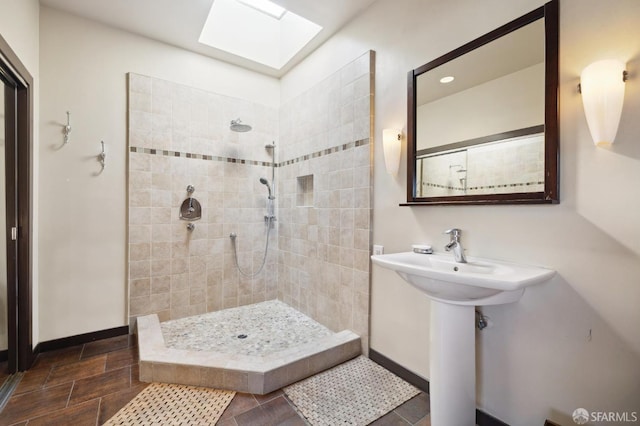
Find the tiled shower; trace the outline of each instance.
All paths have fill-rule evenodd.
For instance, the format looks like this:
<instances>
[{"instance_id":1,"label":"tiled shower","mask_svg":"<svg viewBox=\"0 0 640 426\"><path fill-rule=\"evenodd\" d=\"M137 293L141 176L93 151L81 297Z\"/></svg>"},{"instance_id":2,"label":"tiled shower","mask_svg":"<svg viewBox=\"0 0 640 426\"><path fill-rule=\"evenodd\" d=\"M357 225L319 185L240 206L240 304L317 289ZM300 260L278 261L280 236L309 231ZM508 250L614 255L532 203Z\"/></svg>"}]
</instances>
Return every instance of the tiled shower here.
<instances>
[{"instance_id":1,"label":"tiled shower","mask_svg":"<svg viewBox=\"0 0 640 426\"><path fill-rule=\"evenodd\" d=\"M369 260L371 201L373 86L373 52L366 53L307 91L283 104L279 109L136 74L129 74L129 313L132 324L136 316L157 313L161 321L174 319L278 298L335 331L350 329L361 336L364 348L368 347L369 295ZM254 279L239 274L235 266L229 233L237 233L239 263L244 269L257 270L261 263L265 244L266 189L258 178L271 179L271 143L275 143L275 188L277 221L270 235L270 247L264 270ZM193 197L202 204L202 217L189 232L187 222L179 219L179 206L187 196L187 185L194 185ZM230 131L229 122L239 118L253 129L245 134Z\"/></svg>"}]
</instances>

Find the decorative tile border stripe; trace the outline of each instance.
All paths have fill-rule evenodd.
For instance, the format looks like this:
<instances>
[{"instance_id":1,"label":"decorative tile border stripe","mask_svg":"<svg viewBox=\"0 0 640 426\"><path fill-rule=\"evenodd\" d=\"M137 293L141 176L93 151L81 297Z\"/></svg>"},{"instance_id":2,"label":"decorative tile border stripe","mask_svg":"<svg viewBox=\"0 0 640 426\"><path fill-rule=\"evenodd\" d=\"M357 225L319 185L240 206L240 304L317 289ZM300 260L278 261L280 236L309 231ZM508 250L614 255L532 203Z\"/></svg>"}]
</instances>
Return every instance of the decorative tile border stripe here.
<instances>
[{"instance_id":1,"label":"decorative tile border stripe","mask_svg":"<svg viewBox=\"0 0 640 426\"><path fill-rule=\"evenodd\" d=\"M282 162L277 165L280 167L290 165L303 161L306 161L311 159L320 157L342 151L362 146L369 144L369 138L364 139L336 146L301 156Z\"/></svg>"},{"instance_id":2,"label":"decorative tile border stripe","mask_svg":"<svg viewBox=\"0 0 640 426\"><path fill-rule=\"evenodd\" d=\"M199 159L210 161L217 161L250 165L261 166L271 166L271 162L259 161L201 154L181 152L177 151L137 147L130 147L129 151L133 153L140 153L171 157ZM276 167L281 167L339 152L369 144L369 138L360 140L336 146L326 149L297 157L293 159L287 160L276 164Z\"/></svg>"},{"instance_id":3,"label":"decorative tile border stripe","mask_svg":"<svg viewBox=\"0 0 640 426\"><path fill-rule=\"evenodd\" d=\"M218 161L243 164L263 166L271 166L271 162L249 160L201 154L190 153L168 150L163 150L150 148L130 147L129 151L133 153L141 153L162 156L183 158L200 159L210 161Z\"/></svg>"},{"instance_id":4,"label":"decorative tile border stripe","mask_svg":"<svg viewBox=\"0 0 640 426\"><path fill-rule=\"evenodd\" d=\"M517 183L505 184L495 185L491 185L472 187L466 188L469 190L496 189L494 188L497 188L518 187L538 185L543 185L544 183L543 181L540 181L536 182L531 182Z\"/></svg>"},{"instance_id":5,"label":"decorative tile border stripe","mask_svg":"<svg viewBox=\"0 0 640 426\"><path fill-rule=\"evenodd\" d=\"M443 189L459 191L464 191L464 188L438 184L435 183L423 182L422 185L427 187Z\"/></svg>"},{"instance_id":6,"label":"decorative tile border stripe","mask_svg":"<svg viewBox=\"0 0 640 426\"><path fill-rule=\"evenodd\" d=\"M501 188L530 186L537 185L541 185L545 183L541 181L536 182L529 182L519 183L503 184L491 185L468 187L466 191L474 191L486 189L492 189ZM450 186L437 184L433 183L423 182L422 185L425 186L436 188L446 189L451 190L464 191L464 188Z\"/></svg>"}]
</instances>

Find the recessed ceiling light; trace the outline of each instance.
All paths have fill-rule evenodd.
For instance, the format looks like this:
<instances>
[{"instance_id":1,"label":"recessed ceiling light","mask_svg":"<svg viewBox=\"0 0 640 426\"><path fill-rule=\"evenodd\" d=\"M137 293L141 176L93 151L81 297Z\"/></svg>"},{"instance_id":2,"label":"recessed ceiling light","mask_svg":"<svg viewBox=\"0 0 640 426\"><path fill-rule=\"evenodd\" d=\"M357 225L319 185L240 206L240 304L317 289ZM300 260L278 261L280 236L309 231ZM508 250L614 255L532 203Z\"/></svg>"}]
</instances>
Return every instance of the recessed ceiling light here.
<instances>
[{"instance_id":1,"label":"recessed ceiling light","mask_svg":"<svg viewBox=\"0 0 640 426\"><path fill-rule=\"evenodd\" d=\"M454 81L455 78L452 76L447 76L440 79L440 83L447 84L445 83L449 83L453 81Z\"/></svg>"},{"instance_id":2,"label":"recessed ceiling light","mask_svg":"<svg viewBox=\"0 0 640 426\"><path fill-rule=\"evenodd\" d=\"M280 20L287 11L286 9L268 0L236 0L240 3L244 5L252 8L268 15L274 18Z\"/></svg>"}]
</instances>

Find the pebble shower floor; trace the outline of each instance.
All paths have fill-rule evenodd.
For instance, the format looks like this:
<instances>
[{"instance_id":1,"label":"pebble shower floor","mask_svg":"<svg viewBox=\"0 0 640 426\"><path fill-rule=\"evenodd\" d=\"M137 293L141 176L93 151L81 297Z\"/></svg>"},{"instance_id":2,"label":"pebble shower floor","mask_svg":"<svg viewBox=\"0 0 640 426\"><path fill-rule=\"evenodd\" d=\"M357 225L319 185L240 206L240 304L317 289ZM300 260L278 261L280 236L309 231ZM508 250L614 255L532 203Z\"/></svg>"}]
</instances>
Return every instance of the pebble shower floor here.
<instances>
[{"instance_id":1,"label":"pebble shower floor","mask_svg":"<svg viewBox=\"0 0 640 426\"><path fill-rule=\"evenodd\" d=\"M330 330L303 314L280 301L274 300L205 314L160 323L166 346L170 348L204 351L214 350L220 353L265 356L328 336L332 334Z\"/></svg>"}]
</instances>

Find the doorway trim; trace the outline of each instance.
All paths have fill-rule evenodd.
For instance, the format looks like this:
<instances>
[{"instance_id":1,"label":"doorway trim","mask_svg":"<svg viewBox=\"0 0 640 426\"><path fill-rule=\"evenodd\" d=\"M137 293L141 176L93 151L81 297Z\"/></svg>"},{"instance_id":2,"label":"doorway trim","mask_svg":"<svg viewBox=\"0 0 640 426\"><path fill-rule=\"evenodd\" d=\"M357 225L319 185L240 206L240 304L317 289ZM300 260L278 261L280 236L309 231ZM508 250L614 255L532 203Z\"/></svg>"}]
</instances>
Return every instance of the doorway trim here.
<instances>
[{"instance_id":1,"label":"doorway trim","mask_svg":"<svg viewBox=\"0 0 640 426\"><path fill-rule=\"evenodd\" d=\"M7 210L12 212L7 218L6 236L10 237L12 225L17 227L16 244L7 244L8 260L13 256L14 261L7 264L8 277L16 277L11 282L7 282L8 304L8 337L14 344L9 343L8 356L9 372L28 370L34 359L32 324L33 319L32 308L32 219L32 157L33 135L33 78L24 65L2 36L0 34L0 73L15 84L15 99L8 103L10 107L5 112L6 116L14 119L15 126L13 130L16 144L7 144L6 158L15 158L15 162L8 162L7 175L15 180L16 184L7 194Z\"/></svg>"}]
</instances>

